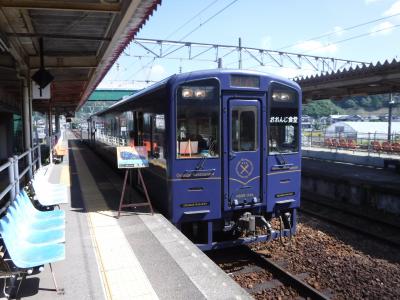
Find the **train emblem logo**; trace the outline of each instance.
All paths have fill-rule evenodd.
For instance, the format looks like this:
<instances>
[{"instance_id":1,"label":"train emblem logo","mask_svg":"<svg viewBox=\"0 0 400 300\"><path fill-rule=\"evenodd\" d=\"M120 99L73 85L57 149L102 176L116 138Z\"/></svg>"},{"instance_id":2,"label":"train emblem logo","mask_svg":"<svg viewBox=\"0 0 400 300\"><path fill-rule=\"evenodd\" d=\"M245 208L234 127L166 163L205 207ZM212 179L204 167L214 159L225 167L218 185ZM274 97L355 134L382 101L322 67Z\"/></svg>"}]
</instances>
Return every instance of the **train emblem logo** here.
<instances>
[{"instance_id":1,"label":"train emblem logo","mask_svg":"<svg viewBox=\"0 0 400 300\"><path fill-rule=\"evenodd\" d=\"M237 163L236 168L236 172L239 177L244 178L248 178L252 173L254 169L253 164L250 160L246 159L242 159Z\"/></svg>"}]
</instances>

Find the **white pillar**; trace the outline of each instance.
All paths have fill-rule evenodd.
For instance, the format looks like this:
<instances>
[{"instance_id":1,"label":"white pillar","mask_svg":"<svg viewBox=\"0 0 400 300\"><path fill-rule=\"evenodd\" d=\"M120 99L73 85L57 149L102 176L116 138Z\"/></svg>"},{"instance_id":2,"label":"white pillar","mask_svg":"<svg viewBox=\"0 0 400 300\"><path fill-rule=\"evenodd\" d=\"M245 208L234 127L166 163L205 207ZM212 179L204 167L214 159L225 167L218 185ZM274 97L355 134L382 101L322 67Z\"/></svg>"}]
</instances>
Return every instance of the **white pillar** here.
<instances>
[{"instance_id":1,"label":"white pillar","mask_svg":"<svg viewBox=\"0 0 400 300\"><path fill-rule=\"evenodd\" d=\"M31 148L31 117L31 112L30 108L31 106L30 102L29 87L29 82L27 79L23 79L23 115L24 137L24 148L26 149Z\"/></svg>"}]
</instances>

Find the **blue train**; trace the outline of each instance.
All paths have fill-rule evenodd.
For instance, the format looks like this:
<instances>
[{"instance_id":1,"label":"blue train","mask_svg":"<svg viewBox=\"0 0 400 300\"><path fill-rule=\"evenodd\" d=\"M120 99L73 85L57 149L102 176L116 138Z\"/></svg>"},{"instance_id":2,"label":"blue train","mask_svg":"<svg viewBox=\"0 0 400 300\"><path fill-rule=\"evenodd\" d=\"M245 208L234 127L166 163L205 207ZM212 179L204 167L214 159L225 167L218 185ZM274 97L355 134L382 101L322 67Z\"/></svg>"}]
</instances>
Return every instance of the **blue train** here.
<instances>
[{"instance_id":1,"label":"blue train","mask_svg":"<svg viewBox=\"0 0 400 300\"><path fill-rule=\"evenodd\" d=\"M121 101L89 118L90 144L101 154L116 165L116 151L109 141L119 141L126 144L130 142L147 150L150 167L141 170L153 203L170 221L203 250L215 249L244 243L267 241L282 237L289 237L296 232L296 211L300 203L301 157L300 145L301 91L297 83L272 75L251 71L218 69L174 75Z\"/></svg>"}]
</instances>

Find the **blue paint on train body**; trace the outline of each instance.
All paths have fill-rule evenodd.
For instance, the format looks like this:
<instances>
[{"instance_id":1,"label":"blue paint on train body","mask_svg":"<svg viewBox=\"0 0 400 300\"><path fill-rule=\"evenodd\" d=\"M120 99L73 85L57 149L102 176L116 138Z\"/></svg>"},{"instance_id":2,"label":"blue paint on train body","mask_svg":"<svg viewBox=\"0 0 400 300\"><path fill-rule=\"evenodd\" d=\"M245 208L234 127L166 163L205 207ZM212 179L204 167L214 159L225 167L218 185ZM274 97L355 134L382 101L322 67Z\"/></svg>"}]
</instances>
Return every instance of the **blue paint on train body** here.
<instances>
[{"instance_id":1,"label":"blue paint on train body","mask_svg":"<svg viewBox=\"0 0 400 300\"><path fill-rule=\"evenodd\" d=\"M97 128L103 128L103 133L121 137L121 116L119 120L119 132L112 132L113 125L108 120L118 114L132 113L132 130L136 144L148 147L150 168L143 170L150 194L155 203L167 217L202 249L206 250L259 240L267 240L296 233L296 211L300 203L301 153L300 149L301 91L297 84L289 80L265 73L237 70L208 70L175 75L132 96L93 116L90 124L98 123ZM285 228L279 231L270 227L270 221L274 218L282 218ZM93 134L91 143L99 147L103 146ZM256 232L261 232L257 238Z\"/></svg>"}]
</instances>

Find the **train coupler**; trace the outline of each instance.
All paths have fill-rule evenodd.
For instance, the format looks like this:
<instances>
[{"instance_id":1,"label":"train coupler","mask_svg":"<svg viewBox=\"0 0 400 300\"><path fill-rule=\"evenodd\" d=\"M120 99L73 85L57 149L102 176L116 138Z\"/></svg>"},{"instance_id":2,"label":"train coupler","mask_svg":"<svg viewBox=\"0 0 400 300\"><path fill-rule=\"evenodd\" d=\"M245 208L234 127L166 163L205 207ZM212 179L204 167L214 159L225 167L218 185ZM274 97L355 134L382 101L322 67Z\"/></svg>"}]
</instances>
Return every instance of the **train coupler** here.
<instances>
[{"instance_id":1,"label":"train coupler","mask_svg":"<svg viewBox=\"0 0 400 300\"><path fill-rule=\"evenodd\" d=\"M273 230L271 224L261 215L254 215L249 212L245 212L239 219L238 222L238 226L241 230L242 232L255 235L258 228L262 231L266 231L269 237L268 236L268 241L272 240L273 232Z\"/></svg>"}]
</instances>

